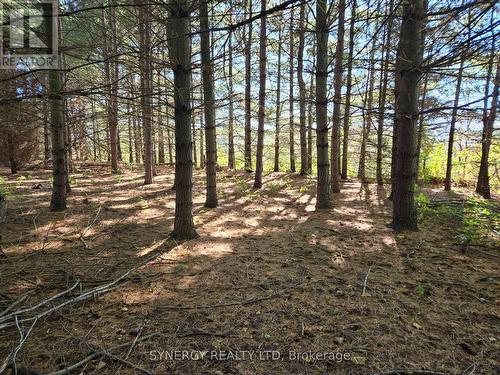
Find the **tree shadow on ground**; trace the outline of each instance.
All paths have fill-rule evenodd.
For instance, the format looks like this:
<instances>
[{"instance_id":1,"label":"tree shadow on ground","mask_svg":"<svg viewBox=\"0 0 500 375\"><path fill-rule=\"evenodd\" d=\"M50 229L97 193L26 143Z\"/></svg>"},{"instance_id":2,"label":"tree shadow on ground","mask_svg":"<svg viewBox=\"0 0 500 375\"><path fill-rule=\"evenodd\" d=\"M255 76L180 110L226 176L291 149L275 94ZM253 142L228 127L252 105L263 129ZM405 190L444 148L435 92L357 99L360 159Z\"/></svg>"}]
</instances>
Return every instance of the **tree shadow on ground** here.
<instances>
[{"instance_id":1,"label":"tree shadow on ground","mask_svg":"<svg viewBox=\"0 0 500 375\"><path fill-rule=\"evenodd\" d=\"M436 244L424 242L413 254L414 234L395 235L386 225L390 218L390 208L381 188L345 181L341 194L334 195L334 207L330 210L315 211L314 180L275 174L265 175L264 190L256 192L248 187L252 177L240 172L220 173L220 207L211 210L203 208L204 196L203 171L195 172L194 206L195 220L200 238L180 244L167 238L172 226L175 195L168 188L173 182L171 169L165 169L152 186L139 186L137 173L125 174L118 188L113 176L100 177L97 185L76 185L68 213L50 213L45 208L47 194L25 200L33 211L24 214L22 223L7 222L8 235L3 244L8 258L2 265L2 291L11 297L36 287L35 301L68 287L76 277L81 279L85 288L111 281L134 266L147 261L116 290L95 299L69 306L38 324L19 356L20 361L28 367L49 372L79 360L97 348L108 348L156 331L163 334L135 346L126 360L156 373L189 374L233 374L373 373L383 369L419 366L447 371L467 368L473 357L464 355L457 361L457 336L489 337L493 335L491 306L468 298L474 287L468 280L460 289L453 285L459 267L447 261L439 248L434 248L433 255L442 257L436 266L434 257L423 254ZM280 360L153 360L152 350L241 351L280 351ZM99 374L135 373L136 369L105 356L101 365L98 359L88 364L87 371L100 367ZM289 352L334 352L349 353L350 361L289 359ZM18 339L16 329L3 334L2 354ZM459 296L467 287L467 307L458 307ZM483 356L481 363L485 370L494 368L494 361ZM483 321L471 326L469 312L478 313ZM492 353L494 344L482 341L482 353ZM420 294L419 284L424 282L433 294ZM479 274L467 266L471 280L477 281ZM489 289L481 294L489 301L495 292ZM36 230L29 220L36 217ZM15 242L23 230L23 239Z\"/></svg>"}]
</instances>

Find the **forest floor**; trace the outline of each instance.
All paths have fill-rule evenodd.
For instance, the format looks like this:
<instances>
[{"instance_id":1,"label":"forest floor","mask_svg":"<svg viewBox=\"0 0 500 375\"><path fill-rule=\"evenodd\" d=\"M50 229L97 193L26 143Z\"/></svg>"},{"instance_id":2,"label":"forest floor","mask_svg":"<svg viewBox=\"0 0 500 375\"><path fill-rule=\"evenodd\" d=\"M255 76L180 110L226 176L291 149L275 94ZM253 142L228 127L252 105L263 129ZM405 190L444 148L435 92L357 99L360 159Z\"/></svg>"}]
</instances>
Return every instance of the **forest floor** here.
<instances>
[{"instance_id":1,"label":"forest floor","mask_svg":"<svg viewBox=\"0 0 500 375\"><path fill-rule=\"evenodd\" d=\"M27 171L11 177L3 168L4 188L11 191L7 222L0 225L2 237L0 259L0 324L11 324L0 332L0 363L19 343L20 331L26 334L34 321L33 329L16 356L18 365L46 374L69 367L91 355L88 361L69 373L80 374L364 374L385 373L393 369L432 369L435 373L458 374L498 374L499 332L498 294L500 274L497 249L465 250L456 240L462 224L452 217L433 215L421 218L420 231L395 234L388 226L392 211L384 189L354 181L343 182L342 192L334 197L334 209L315 212L315 179L282 173L266 174L262 191L251 190L253 175L242 172L220 171L218 184L219 208L204 209L204 171L195 171L194 218L199 238L181 244L169 239L174 213L173 168L161 167L153 185L144 186L141 170L111 176L107 166L80 166L72 176L73 188L67 212L50 212L50 171ZM189 359L172 360L173 351L187 351ZM35 305L35 309L18 313L18 328L11 311ZM444 196L437 190L425 189L430 198ZM7 312L1 312L21 297L22 301ZM47 309L65 303L47 315ZM38 320L21 320L39 315ZM67 290L50 301L46 299ZM42 189L31 189L40 182Z\"/></svg>"}]
</instances>

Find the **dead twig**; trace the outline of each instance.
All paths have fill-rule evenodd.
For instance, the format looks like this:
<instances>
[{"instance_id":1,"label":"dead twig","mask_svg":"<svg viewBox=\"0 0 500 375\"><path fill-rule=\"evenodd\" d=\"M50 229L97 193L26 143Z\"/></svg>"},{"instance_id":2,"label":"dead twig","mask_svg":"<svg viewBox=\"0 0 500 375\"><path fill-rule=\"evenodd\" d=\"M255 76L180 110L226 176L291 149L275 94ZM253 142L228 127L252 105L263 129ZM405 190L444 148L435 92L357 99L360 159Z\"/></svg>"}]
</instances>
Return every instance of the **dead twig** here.
<instances>
[{"instance_id":1,"label":"dead twig","mask_svg":"<svg viewBox=\"0 0 500 375\"><path fill-rule=\"evenodd\" d=\"M80 361L61 370L55 371L46 375L65 375L78 368L93 360L113 351L129 346L134 341L129 341L129 342L115 346L109 349L105 350L103 349L95 351ZM137 340L137 343L145 341L154 337L160 336L161 334L160 332L156 332L148 335L143 336Z\"/></svg>"},{"instance_id":2,"label":"dead twig","mask_svg":"<svg viewBox=\"0 0 500 375\"><path fill-rule=\"evenodd\" d=\"M362 294L363 296L366 295L366 289L367 285L368 277L374 264L372 262L372 264L369 268L366 274L363 285L363 289Z\"/></svg>"},{"instance_id":3,"label":"dead twig","mask_svg":"<svg viewBox=\"0 0 500 375\"><path fill-rule=\"evenodd\" d=\"M136 337L129 348L125 357L125 360L128 359L128 358L132 352L135 346L143 331L144 327L144 325L142 325L139 330Z\"/></svg>"}]
</instances>

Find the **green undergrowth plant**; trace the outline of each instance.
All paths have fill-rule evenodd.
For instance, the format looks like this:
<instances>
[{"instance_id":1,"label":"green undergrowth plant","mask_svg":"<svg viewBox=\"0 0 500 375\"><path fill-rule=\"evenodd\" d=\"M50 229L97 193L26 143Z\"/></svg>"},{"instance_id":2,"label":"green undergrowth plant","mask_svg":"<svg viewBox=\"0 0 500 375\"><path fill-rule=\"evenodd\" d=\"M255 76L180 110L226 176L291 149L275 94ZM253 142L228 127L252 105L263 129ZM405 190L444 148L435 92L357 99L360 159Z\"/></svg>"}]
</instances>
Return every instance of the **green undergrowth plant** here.
<instances>
[{"instance_id":1,"label":"green undergrowth plant","mask_svg":"<svg viewBox=\"0 0 500 375\"><path fill-rule=\"evenodd\" d=\"M8 179L3 176L0 176L0 195L1 195L7 199L10 200L22 198L23 195L17 190L17 186L14 186L8 183Z\"/></svg>"},{"instance_id":2,"label":"green undergrowth plant","mask_svg":"<svg viewBox=\"0 0 500 375\"><path fill-rule=\"evenodd\" d=\"M463 246L474 245L479 245L491 247L500 247L500 204L493 200L488 200L478 197L470 197L461 203L453 200L436 203L432 202L423 192L417 192L415 199L420 218L425 220L427 218L441 219L447 221L452 220L459 223L456 239L459 244ZM454 198L453 194L450 198Z\"/></svg>"}]
</instances>

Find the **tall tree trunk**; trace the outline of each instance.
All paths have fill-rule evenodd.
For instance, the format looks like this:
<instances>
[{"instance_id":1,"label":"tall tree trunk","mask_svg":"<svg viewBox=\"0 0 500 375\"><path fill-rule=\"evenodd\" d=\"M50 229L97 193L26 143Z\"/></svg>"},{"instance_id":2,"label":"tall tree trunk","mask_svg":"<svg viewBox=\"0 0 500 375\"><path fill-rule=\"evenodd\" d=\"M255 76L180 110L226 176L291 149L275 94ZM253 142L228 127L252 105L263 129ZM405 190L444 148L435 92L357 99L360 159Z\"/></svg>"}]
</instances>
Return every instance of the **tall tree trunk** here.
<instances>
[{"instance_id":1,"label":"tall tree trunk","mask_svg":"<svg viewBox=\"0 0 500 375\"><path fill-rule=\"evenodd\" d=\"M480 194L484 195L485 174L488 172L488 160L491 141L491 137L487 137L490 132L489 125L488 107L489 95L489 89L492 76L493 68L495 58L496 36L494 33L492 37L490 53L488 64L485 86L483 104L483 113L482 117L483 125L483 129L481 141L481 156L480 167L477 181L476 192ZM492 9L490 25L493 25L495 18L493 9ZM492 105L494 105L495 101L492 101ZM491 134L492 136L493 129L491 129Z\"/></svg>"},{"instance_id":2,"label":"tall tree trunk","mask_svg":"<svg viewBox=\"0 0 500 375\"><path fill-rule=\"evenodd\" d=\"M140 37L140 55L141 77L141 98L143 125L144 143L144 167L145 171L144 182L145 185L153 183L153 146L152 123L152 106L151 102L152 98L151 67L151 29L150 16L151 12L150 5L140 0L139 1Z\"/></svg>"},{"instance_id":3,"label":"tall tree trunk","mask_svg":"<svg viewBox=\"0 0 500 375\"><path fill-rule=\"evenodd\" d=\"M110 74L110 116L109 121L110 143L110 150L111 166L112 172L118 172L119 148L118 121L118 85L119 75L117 45L116 14L115 10L116 0L110 0L110 8L109 23L111 27L110 44L109 52L111 56L109 56L110 60L109 64ZM105 39L109 38L105 33ZM103 27L107 27L104 24Z\"/></svg>"},{"instance_id":4,"label":"tall tree trunk","mask_svg":"<svg viewBox=\"0 0 500 375\"><path fill-rule=\"evenodd\" d=\"M52 69L49 73L49 87L50 109L51 136L52 140L53 181L50 209L53 211L61 211L66 209L66 187L67 173L65 155L66 151L64 135L64 102L62 94L61 75L60 71Z\"/></svg>"},{"instance_id":5,"label":"tall tree trunk","mask_svg":"<svg viewBox=\"0 0 500 375\"><path fill-rule=\"evenodd\" d=\"M297 69L297 76L299 87L299 91L300 133L301 159L301 165L300 174L305 176L308 172L307 157L307 139L306 116L306 87L303 75L304 46L305 44L305 12L306 4L302 3L300 8L299 29L299 46L297 60L298 58Z\"/></svg>"},{"instance_id":6,"label":"tall tree trunk","mask_svg":"<svg viewBox=\"0 0 500 375\"><path fill-rule=\"evenodd\" d=\"M374 37L373 40L369 57L370 66L368 72L366 88L365 101L364 99L362 138L361 142L359 163L358 170L358 177L362 183L366 181L366 151L369 140L369 137L372 125L373 105L373 98L376 68L375 67L375 59L374 57L377 37ZM375 30L379 29L377 23L375 26Z\"/></svg>"},{"instance_id":7,"label":"tall tree trunk","mask_svg":"<svg viewBox=\"0 0 500 375\"><path fill-rule=\"evenodd\" d=\"M158 162L161 164L165 164L165 149L164 126L164 122L165 116L162 110L164 106L166 112L167 106L167 102L162 100L161 90L158 90L159 93L157 97L159 113L158 114ZM168 83L165 76L162 80L161 69L158 72L158 82L162 84L163 88L166 88ZM166 57L163 51L162 57L165 62Z\"/></svg>"},{"instance_id":8,"label":"tall tree trunk","mask_svg":"<svg viewBox=\"0 0 500 375\"><path fill-rule=\"evenodd\" d=\"M376 168L376 179L378 185L383 185L383 173L382 169L383 151L383 142L385 114L385 104L387 96L388 79L390 54L391 48L392 34L393 18L392 14L393 10L393 0L391 0L388 7L387 12L388 19L385 37L385 43L382 52L385 54L382 67L381 88L379 96L379 106L377 130L377 145Z\"/></svg>"},{"instance_id":9,"label":"tall tree trunk","mask_svg":"<svg viewBox=\"0 0 500 375\"><path fill-rule=\"evenodd\" d=\"M492 102L489 115L487 115L487 106L488 88L485 89L485 100L486 106L483 112L483 129L481 153L480 171L479 172L476 192L480 193L486 199L490 199L491 197L489 175L489 156L497 110L499 106L500 76L500 57L497 62L493 93L492 94ZM493 54L491 60L493 63ZM490 71L489 75L491 75L491 67ZM487 87L489 83L487 79Z\"/></svg>"},{"instance_id":10,"label":"tall tree trunk","mask_svg":"<svg viewBox=\"0 0 500 375\"><path fill-rule=\"evenodd\" d=\"M191 64L190 17L190 9L185 0L181 0L170 4L170 13L169 24L167 25L169 54L174 74L175 140L176 149L175 186L176 195L174 227L171 236L176 239L191 239L197 236L194 226L192 211L193 204L192 199L192 141L190 128L191 110L191 82L190 78Z\"/></svg>"},{"instance_id":11,"label":"tall tree trunk","mask_svg":"<svg viewBox=\"0 0 500 375\"><path fill-rule=\"evenodd\" d=\"M45 101L44 106L44 120L43 125L44 147L44 162L46 163L49 161L51 152L50 147L50 134L49 113L49 109L47 104ZM96 153L95 141L94 142L94 158ZM93 115L93 123L95 126L95 121L94 114ZM94 107L93 101L92 104L92 111ZM94 129L93 140L95 136L95 131Z\"/></svg>"},{"instance_id":12,"label":"tall tree trunk","mask_svg":"<svg viewBox=\"0 0 500 375\"><path fill-rule=\"evenodd\" d=\"M232 31L229 32L228 51L228 67L229 71L228 78L228 94L229 98L228 113L228 169L235 169L235 160L234 137L234 105L233 101L234 99L233 76L233 49L232 45L233 35ZM232 16L233 9L232 0L229 3L229 13L230 11L229 22L232 24L233 19Z\"/></svg>"},{"instance_id":13,"label":"tall tree trunk","mask_svg":"<svg viewBox=\"0 0 500 375\"><path fill-rule=\"evenodd\" d=\"M135 89L135 75L132 75L130 89L132 98L134 98L131 103L132 118L133 132L134 139L135 161L137 163L142 163L141 139L140 134L141 130L138 115L137 105L135 99L136 92Z\"/></svg>"},{"instance_id":14,"label":"tall tree trunk","mask_svg":"<svg viewBox=\"0 0 500 375\"><path fill-rule=\"evenodd\" d=\"M199 4L201 39L201 52L204 104L205 126L206 165L206 177L207 181L206 188L206 197L205 206L210 208L217 207L216 174L216 138L215 115L215 94L214 89L213 66L210 53L211 47L210 39L207 0L200 0Z\"/></svg>"},{"instance_id":15,"label":"tall tree trunk","mask_svg":"<svg viewBox=\"0 0 500 375\"><path fill-rule=\"evenodd\" d=\"M279 171L280 149L280 142L281 118L280 120L281 112L281 66L282 50L281 45L282 44L278 43L278 50L277 79L276 102L276 108L275 131L274 154L274 171L277 172ZM281 41L282 36L282 32L281 27L278 31L278 41Z\"/></svg>"},{"instance_id":16,"label":"tall tree trunk","mask_svg":"<svg viewBox=\"0 0 500 375\"><path fill-rule=\"evenodd\" d=\"M267 61L266 48L267 43L266 26L266 16L261 17L260 30L259 70L259 101L258 124L258 134L257 145L256 162L255 179L253 187L257 189L262 187L263 162L264 140L265 105L266 75L266 65ZM266 0L261 0L261 13L266 13Z\"/></svg>"},{"instance_id":17,"label":"tall tree trunk","mask_svg":"<svg viewBox=\"0 0 500 375\"><path fill-rule=\"evenodd\" d=\"M339 154L340 139L339 136L340 123L341 93L343 77L343 62L345 23L345 9L346 7L345 0L339 0L338 9L338 25L337 40L335 56L334 79L334 104L333 113L332 136L331 140L332 144L330 167L331 167L331 188L333 193L340 193L340 187Z\"/></svg>"},{"instance_id":18,"label":"tall tree trunk","mask_svg":"<svg viewBox=\"0 0 500 375\"><path fill-rule=\"evenodd\" d=\"M244 149L244 167L247 172L252 172L252 164L251 147L252 143L251 136L251 56L252 34L252 23L247 24L247 35L245 49L245 126ZM248 6L249 17L252 17L252 0L245 0L245 10Z\"/></svg>"},{"instance_id":19,"label":"tall tree trunk","mask_svg":"<svg viewBox=\"0 0 500 375\"><path fill-rule=\"evenodd\" d=\"M168 161L169 165L173 165L172 144L172 139L170 125L170 114L169 107L170 105L167 100L166 111L166 117L165 115L166 121L167 140L168 154Z\"/></svg>"},{"instance_id":20,"label":"tall tree trunk","mask_svg":"<svg viewBox=\"0 0 500 375\"><path fill-rule=\"evenodd\" d=\"M294 121L294 36L293 32L294 14L294 8L292 8L291 13L290 21L289 40L289 84L289 147L290 169L291 173L296 172L295 153Z\"/></svg>"},{"instance_id":21,"label":"tall tree trunk","mask_svg":"<svg viewBox=\"0 0 500 375\"><path fill-rule=\"evenodd\" d=\"M425 116L424 112L425 108L427 91L428 79L428 74L425 74L424 83L423 85L422 96L420 103L420 110L418 130L417 139L417 148L416 163L416 167L415 174L416 172L415 181L418 183L419 176L420 160L422 142L424 131Z\"/></svg>"},{"instance_id":22,"label":"tall tree trunk","mask_svg":"<svg viewBox=\"0 0 500 375\"><path fill-rule=\"evenodd\" d=\"M68 102L66 98L63 98L63 111L62 113L64 126L63 127L64 149L64 167L66 171L65 175L66 181L65 180L66 188L66 195L71 193L71 185L69 179L69 173L73 170L72 159L72 148L73 144L71 140L71 135L70 128L68 120ZM63 51L59 57L61 64L61 74L59 79L61 80L61 91L64 86L66 82L66 59ZM64 52L64 43L62 32L62 26L61 28L62 19L59 19L57 25L60 44Z\"/></svg>"},{"instance_id":23,"label":"tall tree trunk","mask_svg":"<svg viewBox=\"0 0 500 375\"><path fill-rule=\"evenodd\" d=\"M349 43L349 49L347 71L346 96L345 103L343 123L342 157L341 176L342 179L347 179L348 175L348 141L349 137L350 115L350 106L352 86L352 74L354 46L354 39L356 31L355 29L356 11L356 0L353 0L351 8L350 30Z\"/></svg>"},{"instance_id":24,"label":"tall tree trunk","mask_svg":"<svg viewBox=\"0 0 500 375\"><path fill-rule=\"evenodd\" d=\"M328 38L327 7L326 0L316 0L316 15L317 19L316 34L317 43L316 64L316 108L317 138L316 142L317 148L317 194L316 209L331 208L331 195L329 171L328 144L327 103L328 105L327 93L328 55Z\"/></svg>"},{"instance_id":25,"label":"tall tree trunk","mask_svg":"<svg viewBox=\"0 0 500 375\"><path fill-rule=\"evenodd\" d=\"M129 91L127 103L127 116L128 134L129 156L129 163L134 163L134 145L133 122L133 112L132 99L133 93L132 84L130 75L127 80L128 91Z\"/></svg>"},{"instance_id":26,"label":"tall tree trunk","mask_svg":"<svg viewBox=\"0 0 500 375\"><path fill-rule=\"evenodd\" d=\"M14 137L13 137L11 132L9 131L8 130L7 139L8 153L9 157L9 161L11 172L11 174L17 174L18 172L18 163L16 151L17 151L17 145L15 144Z\"/></svg>"},{"instance_id":27,"label":"tall tree trunk","mask_svg":"<svg viewBox=\"0 0 500 375\"><path fill-rule=\"evenodd\" d=\"M466 54L465 50L461 56L460 63L456 85L455 95L454 100L451 118L449 134L447 155L446 172L445 183L444 190L449 191L451 190L451 178L453 158L453 150L454 144L455 128L457 119L458 107L460 97L462 80L463 73Z\"/></svg>"},{"instance_id":28,"label":"tall tree trunk","mask_svg":"<svg viewBox=\"0 0 500 375\"><path fill-rule=\"evenodd\" d=\"M193 145L193 166L196 168L198 165L197 155L196 136L196 121L195 116L193 110L193 114L191 118L192 133ZM193 99L192 104L192 108L195 108L195 104ZM201 118L203 116L201 112L200 113ZM194 92L193 95L194 97Z\"/></svg>"},{"instance_id":29,"label":"tall tree trunk","mask_svg":"<svg viewBox=\"0 0 500 375\"><path fill-rule=\"evenodd\" d=\"M308 171L309 174L312 173L312 164L313 146L312 148L313 142L313 134L312 130L313 118L312 104L314 99L314 74L315 73L311 72L309 92L308 117L308 148L307 146L308 153L307 157Z\"/></svg>"},{"instance_id":30,"label":"tall tree trunk","mask_svg":"<svg viewBox=\"0 0 500 375\"><path fill-rule=\"evenodd\" d=\"M92 146L93 160L96 161L98 160L98 148L100 147L99 140L98 135L99 137L99 132L98 125L96 119L95 105L94 100L91 100L91 105L92 127Z\"/></svg>"},{"instance_id":31,"label":"tall tree trunk","mask_svg":"<svg viewBox=\"0 0 500 375\"><path fill-rule=\"evenodd\" d=\"M406 229L417 230L417 214L414 201L416 142L416 124L418 117L418 91L421 74L421 64L424 46L421 34L425 25L424 19L427 8L427 0L413 0L403 4L403 17L401 26L400 39L396 61L396 79L398 83L395 111L396 128L398 133L396 150L395 183L393 195L393 228L397 230Z\"/></svg>"},{"instance_id":32,"label":"tall tree trunk","mask_svg":"<svg viewBox=\"0 0 500 375\"><path fill-rule=\"evenodd\" d=\"M114 110L115 106L115 100L116 96L114 92L115 85L114 82L116 78L114 76L111 62L113 58L112 53L114 47L109 45L112 44L112 39L108 34L106 25L108 24L105 13L105 7L104 0L102 0L101 21L101 26L103 34L103 59L106 82L107 110L108 110L108 127L107 131L108 149L108 160L111 164L111 168L112 172L118 172L118 160L117 137L117 117ZM110 23L113 25L112 17L110 15Z\"/></svg>"},{"instance_id":33,"label":"tall tree trunk","mask_svg":"<svg viewBox=\"0 0 500 375\"><path fill-rule=\"evenodd\" d=\"M199 133L200 139L199 137L200 151L200 164L201 168L205 168L206 163L205 162L205 157L206 157L204 149L204 142L205 144L204 137L204 127L203 114L200 114L199 119ZM200 109L202 107L203 99L203 88L201 84L200 86L200 98L199 105Z\"/></svg>"},{"instance_id":34,"label":"tall tree trunk","mask_svg":"<svg viewBox=\"0 0 500 375\"><path fill-rule=\"evenodd\" d=\"M129 163L133 163L134 162L133 145L132 122L132 118L130 114L131 110L131 108L130 101L127 101L127 114L128 112L127 119L128 133L129 159Z\"/></svg>"}]
</instances>

